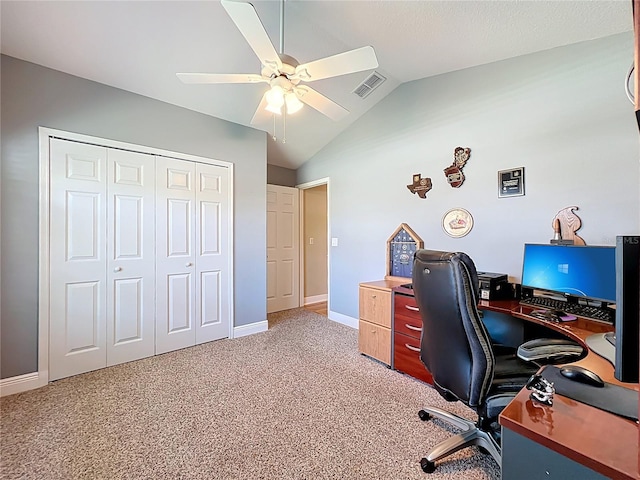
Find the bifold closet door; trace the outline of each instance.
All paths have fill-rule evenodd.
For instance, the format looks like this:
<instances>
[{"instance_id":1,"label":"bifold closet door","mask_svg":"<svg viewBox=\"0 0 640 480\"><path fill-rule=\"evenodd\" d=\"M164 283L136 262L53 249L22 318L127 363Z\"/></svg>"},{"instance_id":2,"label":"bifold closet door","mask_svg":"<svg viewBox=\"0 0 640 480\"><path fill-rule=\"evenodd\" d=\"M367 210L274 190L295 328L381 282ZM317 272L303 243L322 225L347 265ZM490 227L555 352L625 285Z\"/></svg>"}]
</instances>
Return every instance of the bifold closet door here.
<instances>
[{"instance_id":1,"label":"bifold closet door","mask_svg":"<svg viewBox=\"0 0 640 480\"><path fill-rule=\"evenodd\" d=\"M154 355L155 303L154 205L155 201L154 182L155 173L153 156L52 138L50 142L51 202L50 213L50 376L52 380Z\"/></svg>"},{"instance_id":2,"label":"bifold closet door","mask_svg":"<svg viewBox=\"0 0 640 480\"><path fill-rule=\"evenodd\" d=\"M107 266L106 243L107 148L55 139L50 140L50 320L49 379L53 380L101 368L106 366L106 270Z\"/></svg>"},{"instance_id":3,"label":"bifold closet door","mask_svg":"<svg viewBox=\"0 0 640 480\"><path fill-rule=\"evenodd\" d=\"M155 352L155 166L155 156L122 150L109 149L107 167L108 197L107 216L107 307L107 366L152 356Z\"/></svg>"},{"instance_id":4,"label":"bifold closet door","mask_svg":"<svg viewBox=\"0 0 640 480\"><path fill-rule=\"evenodd\" d=\"M156 282L157 286L156 305L156 353L162 353L229 336L230 320L230 311L228 303L230 256L228 241L229 215L229 202L228 198L229 180L228 168L162 157L156 157L157 206L156 211Z\"/></svg>"}]
</instances>

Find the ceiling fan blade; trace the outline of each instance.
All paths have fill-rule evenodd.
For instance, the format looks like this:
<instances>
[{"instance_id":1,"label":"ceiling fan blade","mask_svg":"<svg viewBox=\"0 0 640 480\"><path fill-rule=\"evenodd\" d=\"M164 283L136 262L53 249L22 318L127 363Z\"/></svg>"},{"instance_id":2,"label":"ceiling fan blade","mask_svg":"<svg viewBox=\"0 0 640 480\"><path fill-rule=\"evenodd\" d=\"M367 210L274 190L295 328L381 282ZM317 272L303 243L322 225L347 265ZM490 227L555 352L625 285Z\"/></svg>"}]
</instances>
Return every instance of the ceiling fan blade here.
<instances>
[{"instance_id":1,"label":"ceiling fan blade","mask_svg":"<svg viewBox=\"0 0 640 480\"><path fill-rule=\"evenodd\" d=\"M349 111L313 89L306 86L297 86L294 91L297 97L303 102L335 121L339 121L348 115Z\"/></svg>"},{"instance_id":2,"label":"ceiling fan blade","mask_svg":"<svg viewBox=\"0 0 640 480\"><path fill-rule=\"evenodd\" d=\"M296 67L294 75L290 78L298 79L309 82L366 70L377 68L378 64L377 58L373 47L369 46L365 46L360 48L300 65Z\"/></svg>"},{"instance_id":3,"label":"ceiling fan blade","mask_svg":"<svg viewBox=\"0 0 640 480\"><path fill-rule=\"evenodd\" d=\"M207 84L230 83L253 83L268 82L268 79L256 74L218 74L196 73L176 73L177 77L183 82L187 84Z\"/></svg>"},{"instance_id":4,"label":"ceiling fan blade","mask_svg":"<svg viewBox=\"0 0 640 480\"><path fill-rule=\"evenodd\" d=\"M266 110L267 102L266 98L268 90L263 96L258 106L250 123L253 125L261 124L268 120L274 114Z\"/></svg>"},{"instance_id":5,"label":"ceiling fan blade","mask_svg":"<svg viewBox=\"0 0 640 480\"><path fill-rule=\"evenodd\" d=\"M274 71L279 71L282 67L282 63L253 6L249 3L221 0L222 5L238 28L263 65Z\"/></svg>"}]
</instances>

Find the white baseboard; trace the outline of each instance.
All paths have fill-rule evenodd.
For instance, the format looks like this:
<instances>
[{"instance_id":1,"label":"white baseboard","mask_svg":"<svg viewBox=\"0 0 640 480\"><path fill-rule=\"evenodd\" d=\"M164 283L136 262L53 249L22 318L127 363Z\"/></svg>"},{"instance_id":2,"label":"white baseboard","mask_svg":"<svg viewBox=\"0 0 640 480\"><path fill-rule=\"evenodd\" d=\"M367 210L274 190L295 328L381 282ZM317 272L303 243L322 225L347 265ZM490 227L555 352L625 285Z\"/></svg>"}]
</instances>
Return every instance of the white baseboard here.
<instances>
[{"instance_id":1,"label":"white baseboard","mask_svg":"<svg viewBox=\"0 0 640 480\"><path fill-rule=\"evenodd\" d=\"M38 388L46 385L48 383L42 378L41 378L38 372L29 373L0 380L0 397L11 395Z\"/></svg>"},{"instance_id":2,"label":"white baseboard","mask_svg":"<svg viewBox=\"0 0 640 480\"><path fill-rule=\"evenodd\" d=\"M268 320L257 322L251 324L234 327L234 338L237 338L245 336L263 332L268 330Z\"/></svg>"},{"instance_id":3,"label":"white baseboard","mask_svg":"<svg viewBox=\"0 0 640 480\"><path fill-rule=\"evenodd\" d=\"M332 311L329 311L328 317L329 319L358 330L358 323L359 323L358 319Z\"/></svg>"},{"instance_id":4,"label":"white baseboard","mask_svg":"<svg viewBox=\"0 0 640 480\"><path fill-rule=\"evenodd\" d=\"M304 297L304 305L307 305L327 301L328 297L327 293L322 295L319 295L307 297Z\"/></svg>"}]
</instances>

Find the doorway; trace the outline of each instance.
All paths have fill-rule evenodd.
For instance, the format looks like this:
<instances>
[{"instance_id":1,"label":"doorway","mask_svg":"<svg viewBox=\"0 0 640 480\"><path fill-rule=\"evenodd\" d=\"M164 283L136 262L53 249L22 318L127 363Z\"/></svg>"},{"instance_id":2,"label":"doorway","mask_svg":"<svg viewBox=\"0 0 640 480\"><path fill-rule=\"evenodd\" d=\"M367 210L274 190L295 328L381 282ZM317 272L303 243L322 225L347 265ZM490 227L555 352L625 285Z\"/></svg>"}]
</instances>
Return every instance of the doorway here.
<instances>
[{"instance_id":1,"label":"doorway","mask_svg":"<svg viewBox=\"0 0 640 480\"><path fill-rule=\"evenodd\" d=\"M316 181L298 185L300 192L300 280L300 297L302 305L320 304L324 303L326 307L322 310L329 311L329 221L329 178L324 178Z\"/></svg>"}]
</instances>

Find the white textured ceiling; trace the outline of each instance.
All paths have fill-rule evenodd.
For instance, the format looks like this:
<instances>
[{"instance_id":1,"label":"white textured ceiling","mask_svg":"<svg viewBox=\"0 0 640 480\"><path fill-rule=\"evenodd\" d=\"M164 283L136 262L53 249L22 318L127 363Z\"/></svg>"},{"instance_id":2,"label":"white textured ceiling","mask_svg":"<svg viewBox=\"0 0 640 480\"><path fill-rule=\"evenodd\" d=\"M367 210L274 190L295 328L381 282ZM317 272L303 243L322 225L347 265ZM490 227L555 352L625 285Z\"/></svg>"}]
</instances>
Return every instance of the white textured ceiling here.
<instances>
[{"instance_id":1,"label":"white textured ceiling","mask_svg":"<svg viewBox=\"0 0 640 480\"><path fill-rule=\"evenodd\" d=\"M387 77L387 81L364 100L351 93L371 72L362 72L315 82L310 86L351 111L345 119L335 123L309 107L288 118L286 129L286 143L282 143L282 122L276 124L277 142L268 141L268 163L296 169L401 83L546 49L632 30L631 0L599 1L444 1L362 0L356 1L286 0L284 51L302 63L367 45L374 46L380 65L377 71ZM1 1L1 52L11 56L244 125L248 126L267 84L207 85L185 85L176 78L175 72L242 73L260 73L259 61L218 1L91 1L77 2L55 1ZM279 49L280 2L270 0L259 0L252 2L275 47ZM273 134L273 122L263 128Z\"/></svg>"}]
</instances>

